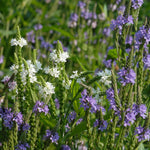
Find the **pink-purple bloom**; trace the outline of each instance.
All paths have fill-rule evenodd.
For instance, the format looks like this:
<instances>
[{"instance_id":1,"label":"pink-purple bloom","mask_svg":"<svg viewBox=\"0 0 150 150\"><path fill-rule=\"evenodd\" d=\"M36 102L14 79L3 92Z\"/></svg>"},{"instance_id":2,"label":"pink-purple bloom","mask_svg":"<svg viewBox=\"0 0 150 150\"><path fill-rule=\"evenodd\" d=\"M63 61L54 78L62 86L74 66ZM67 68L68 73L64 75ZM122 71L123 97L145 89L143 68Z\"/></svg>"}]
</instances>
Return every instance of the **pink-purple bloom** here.
<instances>
[{"instance_id":1,"label":"pink-purple bloom","mask_svg":"<svg viewBox=\"0 0 150 150\"><path fill-rule=\"evenodd\" d=\"M44 102L37 101L33 109L33 111L35 114L44 112L45 114L46 115L49 111L49 109L47 105L46 106Z\"/></svg>"},{"instance_id":2,"label":"pink-purple bloom","mask_svg":"<svg viewBox=\"0 0 150 150\"><path fill-rule=\"evenodd\" d=\"M122 84L124 86L129 83L135 84L133 83L135 83L136 75L136 74L133 69L128 70L123 67L124 68L120 69L120 71L118 73L119 79L118 77L119 80Z\"/></svg>"},{"instance_id":3,"label":"pink-purple bloom","mask_svg":"<svg viewBox=\"0 0 150 150\"><path fill-rule=\"evenodd\" d=\"M142 6L143 2L143 0L132 0L132 7L135 9L137 9Z\"/></svg>"}]
</instances>

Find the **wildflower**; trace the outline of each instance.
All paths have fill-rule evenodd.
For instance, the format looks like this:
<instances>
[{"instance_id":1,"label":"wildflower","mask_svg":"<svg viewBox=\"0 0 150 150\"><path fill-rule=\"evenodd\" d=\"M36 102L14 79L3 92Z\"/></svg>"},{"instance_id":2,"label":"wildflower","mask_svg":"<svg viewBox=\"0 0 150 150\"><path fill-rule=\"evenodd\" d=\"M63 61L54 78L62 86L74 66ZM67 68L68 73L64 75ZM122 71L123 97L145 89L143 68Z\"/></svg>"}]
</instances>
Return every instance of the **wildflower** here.
<instances>
[{"instance_id":1,"label":"wildflower","mask_svg":"<svg viewBox=\"0 0 150 150\"><path fill-rule=\"evenodd\" d=\"M44 102L37 101L33 109L33 112L37 114L38 113L44 112L45 114L46 115L49 111L49 109L47 105L46 106Z\"/></svg>"},{"instance_id":2,"label":"wildflower","mask_svg":"<svg viewBox=\"0 0 150 150\"><path fill-rule=\"evenodd\" d=\"M67 145L62 145L60 150L71 150L71 148Z\"/></svg>"},{"instance_id":3,"label":"wildflower","mask_svg":"<svg viewBox=\"0 0 150 150\"><path fill-rule=\"evenodd\" d=\"M97 119L96 120L94 123L94 127L97 127L98 125L98 130L102 131L106 130L108 125L107 121L104 120L100 121Z\"/></svg>"},{"instance_id":4,"label":"wildflower","mask_svg":"<svg viewBox=\"0 0 150 150\"><path fill-rule=\"evenodd\" d=\"M33 43L35 43L35 35L33 30L31 31L26 34L27 38L27 41Z\"/></svg>"},{"instance_id":5,"label":"wildflower","mask_svg":"<svg viewBox=\"0 0 150 150\"><path fill-rule=\"evenodd\" d=\"M2 64L4 60L4 56L2 56L4 55L0 56L0 64Z\"/></svg>"},{"instance_id":6,"label":"wildflower","mask_svg":"<svg viewBox=\"0 0 150 150\"><path fill-rule=\"evenodd\" d=\"M68 117L68 120L70 124L74 119L75 121L76 116L76 112L74 111L70 113Z\"/></svg>"},{"instance_id":7,"label":"wildflower","mask_svg":"<svg viewBox=\"0 0 150 150\"><path fill-rule=\"evenodd\" d=\"M58 144L57 141L59 140L59 136L57 132L53 132L49 130L46 130L46 136L45 134L44 139L50 139L52 143L54 143Z\"/></svg>"},{"instance_id":8,"label":"wildflower","mask_svg":"<svg viewBox=\"0 0 150 150\"><path fill-rule=\"evenodd\" d=\"M124 67L121 69L120 70L118 73L119 79L123 86L127 85L126 84L130 83L134 84L135 83L136 75L133 69L128 70L130 71L126 70Z\"/></svg>"},{"instance_id":9,"label":"wildflower","mask_svg":"<svg viewBox=\"0 0 150 150\"><path fill-rule=\"evenodd\" d=\"M16 146L15 150L26 150L31 147L29 145L28 143L24 143L18 142L20 143Z\"/></svg>"},{"instance_id":10,"label":"wildflower","mask_svg":"<svg viewBox=\"0 0 150 150\"><path fill-rule=\"evenodd\" d=\"M12 39L11 42L11 46L15 46L14 45L16 46L19 45L21 47L25 46L26 44L27 46L27 41L23 38L22 38L17 41L16 39Z\"/></svg>"},{"instance_id":11,"label":"wildflower","mask_svg":"<svg viewBox=\"0 0 150 150\"><path fill-rule=\"evenodd\" d=\"M73 79L77 77L78 77L78 71L76 70L77 71L73 71L73 74L69 77Z\"/></svg>"},{"instance_id":12,"label":"wildflower","mask_svg":"<svg viewBox=\"0 0 150 150\"><path fill-rule=\"evenodd\" d=\"M142 6L143 2L143 0L132 0L132 7L135 9L137 9Z\"/></svg>"},{"instance_id":13,"label":"wildflower","mask_svg":"<svg viewBox=\"0 0 150 150\"><path fill-rule=\"evenodd\" d=\"M35 30L39 30L43 28L44 27L40 24L36 24L34 27Z\"/></svg>"},{"instance_id":14,"label":"wildflower","mask_svg":"<svg viewBox=\"0 0 150 150\"><path fill-rule=\"evenodd\" d=\"M82 104L79 106L84 108L84 110L90 109L90 112L93 113L99 110L99 105L97 105L97 103L95 99L93 98L91 97L93 96L88 96L87 91L85 88L81 94L82 98L80 98L80 103Z\"/></svg>"},{"instance_id":15,"label":"wildflower","mask_svg":"<svg viewBox=\"0 0 150 150\"><path fill-rule=\"evenodd\" d=\"M7 82L11 79L10 78L9 76L5 76L1 81L5 83L3 84L9 83Z\"/></svg>"},{"instance_id":16,"label":"wildflower","mask_svg":"<svg viewBox=\"0 0 150 150\"><path fill-rule=\"evenodd\" d=\"M112 82L107 79L111 77L111 71L107 69L105 69L105 71L98 72L97 75L98 76L100 76L101 77L100 82L104 83L104 84L109 86L111 83Z\"/></svg>"}]
</instances>

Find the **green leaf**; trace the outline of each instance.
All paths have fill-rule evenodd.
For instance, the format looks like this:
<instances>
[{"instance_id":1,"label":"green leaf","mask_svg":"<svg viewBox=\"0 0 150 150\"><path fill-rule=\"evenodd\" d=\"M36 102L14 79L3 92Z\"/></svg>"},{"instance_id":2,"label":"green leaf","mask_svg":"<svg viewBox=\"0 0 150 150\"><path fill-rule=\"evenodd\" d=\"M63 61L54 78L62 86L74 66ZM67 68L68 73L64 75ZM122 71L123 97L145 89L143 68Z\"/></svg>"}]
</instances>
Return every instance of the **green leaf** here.
<instances>
[{"instance_id":1,"label":"green leaf","mask_svg":"<svg viewBox=\"0 0 150 150\"><path fill-rule=\"evenodd\" d=\"M138 146L138 150L146 150L144 147L143 143L142 143Z\"/></svg>"},{"instance_id":2,"label":"green leaf","mask_svg":"<svg viewBox=\"0 0 150 150\"><path fill-rule=\"evenodd\" d=\"M73 103L73 107L76 112L78 113L79 109L78 103L76 99Z\"/></svg>"},{"instance_id":3,"label":"green leaf","mask_svg":"<svg viewBox=\"0 0 150 150\"><path fill-rule=\"evenodd\" d=\"M53 30L59 32L63 35L70 38L70 39L74 39L74 36L70 33L64 30L65 29L60 29L60 27L52 26L48 26L50 27L44 26L46 27L43 27L42 31L47 32L51 30Z\"/></svg>"},{"instance_id":4,"label":"green leaf","mask_svg":"<svg viewBox=\"0 0 150 150\"><path fill-rule=\"evenodd\" d=\"M82 122L73 129L71 134L69 135L72 136L79 135L81 133L85 130L86 130L86 122L84 121Z\"/></svg>"},{"instance_id":5,"label":"green leaf","mask_svg":"<svg viewBox=\"0 0 150 150\"><path fill-rule=\"evenodd\" d=\"M116 49L110 49L107 56L107 59L117 59L118 56L117 51Z\"/></svg>"}]
</instances>

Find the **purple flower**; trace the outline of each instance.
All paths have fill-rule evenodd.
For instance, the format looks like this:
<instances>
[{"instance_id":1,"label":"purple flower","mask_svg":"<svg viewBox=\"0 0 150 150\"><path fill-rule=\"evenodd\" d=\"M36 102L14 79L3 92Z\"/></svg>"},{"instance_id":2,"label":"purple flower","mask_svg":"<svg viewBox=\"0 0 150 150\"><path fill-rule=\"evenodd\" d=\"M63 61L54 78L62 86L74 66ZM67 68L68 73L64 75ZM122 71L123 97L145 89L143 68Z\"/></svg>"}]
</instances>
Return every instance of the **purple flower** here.
<instances>
[{"instance_id":1,"label":"purple flower","mask_svg":"<svg viewBox=\"0 0 150 150\"><path fill-rule=\"evenodd\" d=\"M4 55L0 56L0 64L2 64L4 60L4 56L2 56Z\"/></svg>"},{"instance_id":2,"label":"purple flower","mask_svg":"<svg viewBox=\"0 0 150 150\"><path fill-rule=\"evenodd\" d=\"M108 124L107 121L104 120L100 121L97 119L96 120L94 123L94 127L98 127L98 131L99 130L103 131L107 129Z\"/></svg>"},{"instance_id":3,"label":"purple flower","mask_svg":"<svg viewBox=\"0 0 150 150\"><path fill-rule=\"evenodd\" d=\"M40 24L36 24L34 27L35 30L39 30L43 28L44 27Z\"/></svg>"},{"instance_id":4,"label":"purple flower","mask_svg":"<svg viewBox=\"0 0 150 150\"><path fill-rule=\"evenodd\" d=\"M21 112L14 114L13 121L14 121L19 125L21 125L23 122L23 114L22 116Z\"/></svg>"},{"instance_id":5,"label":"purple flower","mask_svg":"<svg viewBox=\"0 0 150 150\"><path fill-rule=\"evenodd\" d=\"M124 5L121 5L118 9L119 12L121 12L121 14L124 14L124 12L126 8Z\"/></svg>"},{"instance_id":6,"label":"purple flower","mask_svg":"<svg viewBox=\"0 0 150 150\"><path fill-rule=\"evenodd\" d=\"M140 45L143 43L145 48L146 48L150 41L150 28L148 28L144 26L143 26L141 27L140 27L139 31L136 32L135 37L135 49L139 50ZM143 42L144 39L144 44Z\"/></svg>"},{"instance_id":7,"label":"purple flower","mask_svg":"<svg viewBox=\"0 0 150 150\"><path fill-rule=\"evenodd\" d=\"M128 16L127 21L128 24L133 24L133 18L130 14L130 16Z\"/></svg>"},{"instance_id":8,"label":"purple flower","mask_svg":"<svg viewBox=\"0 0 150 150\"><path fill-rule=\"evenodd\" d=\"M143 2L143 0L132 0L132 7L135 9L137 9L142 6Z\"/></svg>"},{"instance_id":9,"label":"purple flower","mask_svg":"<svg viewBox=\"0 0 150 150\"><path fill-rule=\"evenodd\" d=\"M67 145L62 145L60 150L71 150L71 148Z\"/></svg>"},{"instance_id":10,"label":"purple flower","mask_svg":"<svg viewBox=\"0 0 150 150\"><path fill-rule=\"evenodd\" d=\"M76 22L78 21L78 15L76 13L72 13L70 17L70 20Z\"/></svg>"},{"instance_id":11,"label":"purple flower","mask_svg":"<svg viewBox=\"0 0 150 150\"><path fill-rule=\"evenodd\" d=\"M149 54L143 58L144 66L146 68L150 68L150 54Z\"/></svg>"},{"instance_id":12,"label":"purple flower","mask_svg":"<svg viewBox=\"0 0 150 150\"><path fill-rule=\"evenodd\" d=\"M122 84L124 86L129 83L135 84L133 83L135 83L136 75L133 69L128 70L130 71L126 70L123 66L122 70L121 68L119 72L118 71L119 80Z\"/></svg>"},{"instance_id":13,"label":"purple flower","mask_svg":"<svg viewBox=\"0 0 150 150\"><path fill-rule=\"evenodd\" d=\"M68 117L68 120L70 124L74 119L75 121L76 116L76 112L74 111L70 113Z\"/></svg>"},{"instance_id":14,"label":"purple flower","mask_svg":"<svg viewBox=\"0 0 150 150\"><path fill-rule=\"evenodd\" d=\"M128 18L123 17L125 16L119 15L121 16L118 16L116 20L112 20L111 23L110 27L112 30L119 29L119 34L123 33L122 32L123 25L128 24L126 23L133 24L133 20L132 16L128 16Z\"/></svg>"},{"instance_id":15,"label":"purple flower","mask_svg":"<svg viewBox=\"0 0 150 150\"><path fill-rule=\"evenodd\" d=\"M28 131L30 129L30 125L26 123L25 124L24 123L22 127L23 131Z\"/></svg>"},{"instance_id":16,"label":"purple flower","mask_svg":"<svg viewBox=\"0 0 150 150\"><path fill-rule=\"evenodd\" d=\"M90 109L90 112L93 113L97 111L98 109L99 111L99 106L97 104L96 100L87 94L87 90L85 88L81 94L82 98L80 98L80 103L82 104L79 106L84 108L84 110Z\"/></svg>"},{"instance_id":17,"label":"purple flower","mask_svg":"<svg viewBox=\"0 0 150 150\"><path fill-rule=\"evenodd\" d=\"M84 2L80 1L79 0L78 5L80 8L80 9L84 9L84 8L86 5Z\"/></svg>"},{"instance_id":18,"label":"purple flower","mask_svg":"<svg viewBox=\"0 0 150 150\"><path fill-rule=\"evenodd\" d=\"M111 32L110 28L104 28L103 33L106 37L109 37L110 36L110 32Z\"/></svg>"},{"instance_id":19,"label":"purple flower","mask_svg":"<svg viewBox=\"0 0 150 150\"><path fill-rule=\"evenodd\" d=\"M108 60L103 60L104 65L108 68L111 68L112 60L110 59Z\"/></svg>"},{"instance_id":20,"label":"purple flower","mask_svg":"<svg viewBox=\"0 0 150 150\"><path fill-rule=\"evenodd\" d=\"M148 116L146 114L147 110L147 106L146 108L145 104L141 104L139 107L138 114L139 112L140 116L144 119Z\"/></svg>"},{"instance_id":21,"label":"purple flower","mask_svg":"<svg viewBox=\"0 0 150 150\"><path fill-rule=\"evenodd\" d=\"M33 43L35 43L35 37L33 29L32 31L31 31L26 34L27 36L27 41Z\"/></svg>"},{"instance_id":22,"label":"purple flower","mask_svg":"<svg viewBox=\"0 0 150 150\"><path fill-rule=\"evenodd\" d=\"M24 143L18 142L20 143L16 146L15 150L26 150L31 147L29 145L28 143Z\"/></svg>"},{"instance_id":23,"label":"purple flower","mask_svg":"<svg viewBox=\"0 0 150 150\"><path fill-rule=\"evenodd\" d=\"M53 101L55 101L55 105L58 110L60 106L59 101L57 98Z\"/></svg>"},{"instance_id":24,"label":"purple flower","mask_svg":"<svg viewBox=\"0 0 150 150\"><path fill-rule=\"evenodd\" d=\"M121 1L122 0L116 0L116 4L118 5Z\"/></svg>"},{"instance_id":25,"label":"purple flower","mask_svg":"<svg viewBox=\"0 0 150 150\"><path fill-rule=\"evenodd\" d=\"M53 143L59 144L56 142L59 140L59 136L57 132L55 132L55 134L50 136L50 139L52 142Z\"/></svg>"},{"instance_id":26,"label":"purple flower","mask_svg":"<svg viewBox=\"0 0 150 150\"><path fill-rule=\"evenodd\" d=\"M78 119L78 121L76 123L77 126L79 124L84 120L82 118Z\"/></svg>"},{"instance_id":27,"label":"purple flower","mask_svg":"<svg viewBox=\"0 0 150 150\"><path fill-rule=\"evenodd\" d=\"M125 128L126 126L130 126L130 124L133 124L135 122L137 114L136 110L134 108L132 109L128 108L126 111L125 119L124 124Z\"/></svg>"},{"instance_id":28,"label":"purple flower","mask_svg":"<svg viewBox=\"0 0 150 150\"><path fill-rule=\"evenodd\" d=\"M33 111L35 114L43 112L45 113L45 116L49 111L49 110L48 106L44 104L44 102L37 101L33 109Z\"/></svg>"},{"instance_id":29,"label":"purple flower","mask_svg":"<svg viewBox=\"0 0 150 150\"><path fill-rule=\"evenodd\" d=\"M132 36L128 36L127 35L125 44L127 44L131 45L133 41L133 37Z\"/></svg>"},{"instance_id":30,"label":"purple flower","mask_svg":"<svg viewBox=\"0 0 150 150\"><path fill-rule=\"evenodd\" d=\"M139 142L143 140L148 140L149 142L150 138L150 129L146 129L146 131L143 127L139 126L138 126L135 131L135 135L137 135L136 138L137 138Z\"/></svg>"},{"instance_id":31,"label":"purple flower","mask_svg":"<svg viewBox=\"0 0 150 150\"><path fill-rule=\"evenodd\" d=\"M54 143L58 144L57 141L59 140L59 136L57 132L51 132L50 130L46 130L46 136L45 134L44 139L50 139L52 143Z\"/></svg>"},{"instance_id":32,"label":"purple flower","mask_svg":"<svg viewBox=\"0 0 150 150\"><path fill-rule=\"evenodd\" d=\"M110 105L110 109L112 109L116 112L114 113L120 116L120 112L117 107L114 96L114 90L112 88L108 88L110 89L106 90L106 94L107 98L109 101Z\"/></svg>"}]
</instances>

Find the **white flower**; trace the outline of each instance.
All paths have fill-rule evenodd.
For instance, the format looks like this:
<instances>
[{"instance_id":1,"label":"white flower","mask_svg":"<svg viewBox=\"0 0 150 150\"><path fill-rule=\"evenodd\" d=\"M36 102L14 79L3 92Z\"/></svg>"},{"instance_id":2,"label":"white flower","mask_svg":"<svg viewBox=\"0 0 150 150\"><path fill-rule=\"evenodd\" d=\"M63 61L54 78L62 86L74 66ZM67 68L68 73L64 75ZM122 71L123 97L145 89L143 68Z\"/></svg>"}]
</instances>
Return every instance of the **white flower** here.
<instances>
[{"instance_id":1,"label":"white flower","mask_svg":"<svg viewBox=\"0 0 150 150\"><path fill-rule=\"evenodd\" d=\"M83 82L85 82L85 77L81 77L83 78L78 78L77 80L77 84L78 82L79 84Z\"/></svg>"},{"instance_id":2,"label":"white flower","mask_svg":"<svg viewBox=\"0 0 150 150\"><path fill-rule=\"evenodd\" d=\"M11 42L11 46L15 46L14 45L16 46L19 45L21 47L25 46L26 44L27 46L27 41L23 38L22 38L17 41L16 39L12 39Z\"/></svg>"},{"instance_id":3,"label":"white flower","mask_svg":"<svg viewBox=\"0 0 150 150\"><path fill-rule=\"evenodd\" d=\"M106 85L108 85L108 87L111 83L112 82L107 79L110 77L111 77L111 71L107 69L104 70L106 71L98 72L97 75L101 77L100 81Z\"/></svg>"},{"instance_id":4,"label":"white flower","mask_svg":"<svg viewBox=\"0 0 150 150\"><path fill-rule=\"evenodd\" d=\"M37 72L40 70L42 70L42 65L37 59L36 61L35 68Z\"/></svg>"},{"instance_id":5,"label":"white flower","mask_svg":"<svg viewBox=\"0 0 150 150\"><path fill-rule=\"evenodd\" d=\"M55 93L54 91L55 87L51 84L53 83L47 82L46 83L46 87L44 87L44 90L47 95L49 95Z\"/></svg>"},{"instance_id":6,"label":"white flower","mask_svg":"<svg viewBox=\"0 0 150 150\"><path fill-rule=\"evenodd\" d=\"M59 61L62 62L66 62L66 59L70 57L69 56L68 52L63 52L59 54Z\"/></svg>"},{"instance_id":7,"label":"white flower","mask_svg":"<svg viewBox=\"0 0 150 150\"><path fill-rule=\"evenodd\" d=\"M47 82L46 81L46 86L45 87L41 86L39 86L39 92L43 97L47 97L47 96L52 94L56 92L54 92L55 87L51 84L53 83Z\"/></svg>"},{"instance_id":8,"label":"white flower","mask_svg":"<svg viewBox=\"0 0 150 150\"><path fill-rule=\"evenodd\" d=\"M62 62L66 62L66 59L70 57L69 56L68 52L59 52L59 56L57 56L56 51L57 50L53 50L52 54L51 52L50 55L50 59L55 62L58 63Z\"/></svg>"},{"instance_id":9,"label":"white flower","mask_svg":"<svg viewBox=\"0 0 150 150\"><path fill-rule=\"evenodd\" d=\"M16 74L17 74L19 66L14 64L10 67L10 71L11 70Z\"/></svg>"},{"instance_id":10,"label":"white flower","mask_svg":"<svg viewBox=\"0 0 150 150\"><path fill-rule=\"evenodd\" d=\"M37 79L35 73L37 72L34 65L32 64L31 60L27 60L27 62L29 69L29 73L28 71L29 75L31 84L32 82L33 84L36 80L37 82Z\"/></svg>"},{"instance_id":11,"label":"white flower","mask_svg":"<svg viewBox=\"0 0 150 150\"><path fill-rule=\"evenodd\" d=\"M50 53L50 58L52 61L56 61L57 59L56 49L55 51L54 49L52 53Z\"/></svg>"},{"instance_id":12,"label":"white flower","mask_svg":"<svg viewBox=\"0 0 150 150\"><path fill-rule=\"evenodd\" d=\"M51 69L50 70L51 77L52 76L56 78L58 78L60 73L60 72L57 67L55 67Z\"/></svg>"},{"instance_id":13,"label":"white flower","mask_svg":"<svg viewBox=\"0 0 150 150\"><path fill-rule=\"evenodd\" d=\"M25 46L26 44L27 46L27 42L24 38L20 38L22 39L18 40L18 45L21 47Z\"/></svg>"},{"instance_id":14,"label":"white flower","mask_svg":"<svg viewBox=\"0 0 150 150\"><path fill-rule=\"evenodd\" d=\"M11 43L11 46L17 45L16 46L18 45L18 41L16 39L12 39L10 43Z\"/></svg>"},{"instance_id":15,"label":"white flower","mask_svg":"<svg viewBox=\"0 0 150 150\"><path fill-rule=\"evenodd\" d=\"M48 74L50 73L50 68L49 67L45 67L44 70L45 73Z\"/></svg>"},{"instance_id":16,"label":"white flower","mask_svg":"<svg viewBox=\"0 0 150 150\"><path fill-rule=\"evenodd\" d=\"M73 74L69 77L73 79L77 77L78 77L78 71L76 70L77 71L73 71Z\"/></svg>"},{"instance_id":17,"label":"white flower","mask_svg":"<svg viewBox=\"0 0 150 150\"><path fill-rule=\"evenodd\" d=\"M10 77L9 76L5 76L1 81L5 83L7 83L10 79Z\"/></svg>"}]
</instances>

